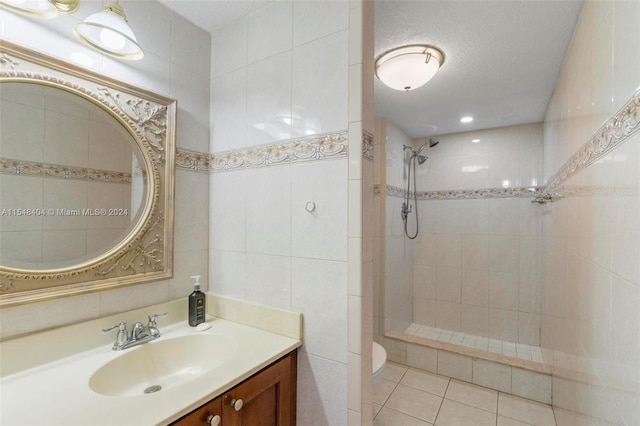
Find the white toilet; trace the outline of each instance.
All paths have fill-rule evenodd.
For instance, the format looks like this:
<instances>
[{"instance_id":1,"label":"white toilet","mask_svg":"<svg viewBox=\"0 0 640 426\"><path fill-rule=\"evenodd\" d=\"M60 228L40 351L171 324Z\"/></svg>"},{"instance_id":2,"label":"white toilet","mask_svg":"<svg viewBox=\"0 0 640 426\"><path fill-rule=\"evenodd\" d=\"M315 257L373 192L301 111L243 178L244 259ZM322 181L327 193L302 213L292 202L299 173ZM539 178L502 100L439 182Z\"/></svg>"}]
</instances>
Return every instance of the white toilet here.
<instances>
[{"instance_id":1,"label":"white toilet","mask_svg":"<svg viewBox=\"0 0 640 426\"><path fill-rule=\"evenodd\" d=\"M372 346L373 356L372 366L373 374L373 388L375 389L380 382L384 374L384 370L386 362L386 351L382 346L375 342L374 341Z\"/></svg>"}]
</instances>

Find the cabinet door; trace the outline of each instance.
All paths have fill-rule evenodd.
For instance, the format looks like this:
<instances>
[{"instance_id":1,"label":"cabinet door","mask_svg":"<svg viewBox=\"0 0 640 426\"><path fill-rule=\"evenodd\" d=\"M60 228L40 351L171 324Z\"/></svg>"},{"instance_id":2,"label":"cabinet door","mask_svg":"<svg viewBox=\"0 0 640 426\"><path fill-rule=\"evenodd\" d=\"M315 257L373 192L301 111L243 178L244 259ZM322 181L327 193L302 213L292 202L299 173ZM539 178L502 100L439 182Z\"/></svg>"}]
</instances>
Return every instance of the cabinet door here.
<instances>
[{"instance_id":1,"label":"cabinet door","mask_svg":"<svg viewBox=\"0 0 640 426\"><path fill-rule=\"evenodd\" d=\"M225 426L295 426L296 380L296 351L289 355L235 387L223 396L222 409Z\"/></svg>"},{"instance_id":2,"label":"cabinet door","mask_svg":"<svg viewBox=\"0 0 640 426\"><path fill-rule=\"evenodd\" d=\"M210 401L199 408L195 410L170 425L175 426L208 426L213 424L215 426L221 425L222 407L222 398L220 397ZM215 416L219 416L219 418L215 418Z\"/></svg>"}]
</instances>

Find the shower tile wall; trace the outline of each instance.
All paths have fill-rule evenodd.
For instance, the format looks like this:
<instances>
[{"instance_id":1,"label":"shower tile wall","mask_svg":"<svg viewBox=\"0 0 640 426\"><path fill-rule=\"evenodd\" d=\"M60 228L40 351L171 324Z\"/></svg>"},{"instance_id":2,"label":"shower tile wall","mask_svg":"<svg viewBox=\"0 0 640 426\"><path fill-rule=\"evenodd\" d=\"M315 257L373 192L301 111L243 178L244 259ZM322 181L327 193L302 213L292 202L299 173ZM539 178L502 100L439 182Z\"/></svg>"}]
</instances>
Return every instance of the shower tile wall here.
<instances>
[{"instance_id":1,"label":"shower tile wall","mask_svg":"<svg viewBox=\"0 0 640 426\"><path fill-rule=\"evenodd\" d=\"M402 198L385 196L385 224L384 261L384 294L383 298L385 319L384 331L391 329L396 330L403 330L414 321L413 304L413 290L414 270L412 266L414 245L413 241L405 237L403 224L400 214L401 206L403 202ZM406 180L404 166L404 154L403 145L412 146L412 140L406 135L393 123L387 120L379 120L379 127L384 126L386 130L386 184L406 190Z\"/></svg>"},{"instance_id":2,"label":"shower tile wall","mask_svg":"<svg viewBox=\"0 0 640 426\"><path fill-rule=\"evenodd\" d=\"M539 238L541 209L528 198L482 199L418 201L420 234L413 244L413 317L415 323L492 338L533 345L539 345L540 311ZM542 124L526 125L439 136L440 144L426 150L430 160L418 168L418 191L458 189L505 188L536 186L541 180L542 148ZM418 139L416 145L426 142Z\"/></svg>"},{"instance_id":3,"label":"shower tile wall","mask_svg":"<svg viewBox=\"0 0 640 426\"><path fill-rule=\"evenodd\" d=\"M640 424L640 221L640 135L636 134L564 182L556 191L570 195L557 202L544 206L543 238L543 262L542 345L546 358L553 359L553 405L629 426ZM611 117L636 95L636 112L640 85L640 3L623 1L607 2L587 1L584 7L545 118L545 153L544 172L546 180L557 173L568 159ZM627 124L638 126L637 112L628 119Z\"/></svg>"},{"instance_id":4,"label":"shower tile wall","mask_svg":"<svg viewBox=\"0 0 640 426\"><path fill-rule=\"evenodd\" d=\"M425 150L430 159L422 166L418 168L418 191L492 188L509 188L541 185L542 155L542 127L539 123L438 136L440 144ZM414 145L419 146L428 141L425 139L417 139Z\"/></svg>"},{"instance_id":5,"label":"shower tile wall","mask_svg":"<svg viewBox=\"0 0 640 426\"><path fill-rule=\"evenodd\" d=\"M207 152L209 145L209 93L210 35L156 1L122 1L131 25L145 51L144 59L136 62L120 61L98 53L78 41L73 34L73 26L91 14L101 10L102 2L82 1L78 12L51 20L33 19L14 14L0 7L0 36L6 39L135 85L178 99L177 148ZM177 169L176 175L175 231L174 240L174 275L173 279L1 309L0 337L6 337L86 320L185 297L192 289L188 277L195 274L203 275L202 283L208 283L208 178L207 174ZM54 194L48 190L44 193L55 199Z\"/></svg>"}]
</instances>

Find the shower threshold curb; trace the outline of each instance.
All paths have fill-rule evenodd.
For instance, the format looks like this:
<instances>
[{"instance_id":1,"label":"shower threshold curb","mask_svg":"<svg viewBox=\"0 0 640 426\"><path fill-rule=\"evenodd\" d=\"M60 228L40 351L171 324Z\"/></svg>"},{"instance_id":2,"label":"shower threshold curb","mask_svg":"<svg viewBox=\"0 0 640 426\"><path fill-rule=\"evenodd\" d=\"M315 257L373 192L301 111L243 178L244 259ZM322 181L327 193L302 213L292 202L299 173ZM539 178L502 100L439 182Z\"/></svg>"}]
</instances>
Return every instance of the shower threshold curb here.
<instances>
[{"instance_id":1,"label":"shower threshold curb","mask_svg":"<svg viewBox=\"0 0 640 426\"><path fill-rule=\"evenodd\" d=\"M548 375L552 374L551 366L547 364L485 351L480 349L468 347L426 338L390 330L385 333L385 337L432 348L442 350L483 360L501 363L502 364Z\"/></svg>"}]
</instances>

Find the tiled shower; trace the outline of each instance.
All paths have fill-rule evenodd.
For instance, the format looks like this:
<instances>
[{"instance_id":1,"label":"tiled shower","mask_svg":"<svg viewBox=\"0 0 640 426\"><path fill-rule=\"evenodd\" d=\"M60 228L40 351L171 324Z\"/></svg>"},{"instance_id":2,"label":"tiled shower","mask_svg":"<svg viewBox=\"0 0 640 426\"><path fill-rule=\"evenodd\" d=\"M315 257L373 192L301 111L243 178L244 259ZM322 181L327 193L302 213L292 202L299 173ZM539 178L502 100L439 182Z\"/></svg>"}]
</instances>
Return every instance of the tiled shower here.
<instances>
[{"instance_id":1,"label":"tiled shower","mask_svg":"<svg viewBox=\"0 0 640 426\"><path fill-rule=\"evenodd\" d=\"M407 318L393 318L400 323L394 327L408 327L407 321L439 328L518 343L539 345L540 281L537 269L539 262L538 250L541 208L531 203L531 195L541 180L542 144L542 124L533 124L499 129L440 136L440 144L427 150L428 160L417 169L419 235L410 244L408 259L396 259L399 250L387 250L387 280L393 280L396 273L393 266L408 262L412 271L406 274L408 292L404 295L389 288L385 299L389 311L393 311L392 306L406 304L406 308L397 310ZM402 198L397 196L402 187L392 180L403 179L403 163L402 140L395 141L388 137L387 186L386 210L387 244L403 244L403 227L399 213ZM451 190L442 194L437 192L438 188Z\"/></svg>"},{"instance_id":2,"label":"tiled shower","mask_svg":"<svg viewBox=\"0 0 640 426\"><path fill-rule=\"evenodd\" d=\"M418 168L417 183L420 235L413 242L404 237L400 215L403 187L403 144L422 145L425 140L411 140L392 123L379 119L376 144L386 152L386 162L376 163L381 221L377 231L382 259L375 275L378 288L376 334L393 360L440 373L454 360L458 364L453 374L468 371L460 379L515 393L523 372L512 364L493 363L490 369L493 379L503 374L503 383L487 378L475 364L492 362L492 353L535 362L548 377L549 401L555 406L615 424L639 425L640 365L640 236L638 190L640 183L640 146L637 133L640 104L640 57L639 3L635 2L585 2L543 123L440 136L440 145L425 150L430 159ZM450 345L465 348L470 360L464 359ZM423 347L423 338L435 343Z\"/></svg>"}]
</instances>

